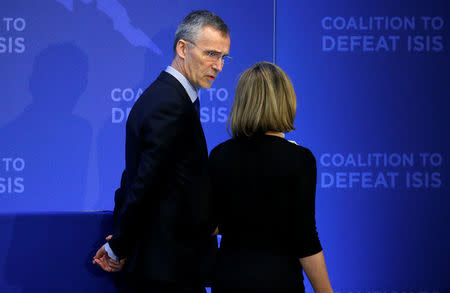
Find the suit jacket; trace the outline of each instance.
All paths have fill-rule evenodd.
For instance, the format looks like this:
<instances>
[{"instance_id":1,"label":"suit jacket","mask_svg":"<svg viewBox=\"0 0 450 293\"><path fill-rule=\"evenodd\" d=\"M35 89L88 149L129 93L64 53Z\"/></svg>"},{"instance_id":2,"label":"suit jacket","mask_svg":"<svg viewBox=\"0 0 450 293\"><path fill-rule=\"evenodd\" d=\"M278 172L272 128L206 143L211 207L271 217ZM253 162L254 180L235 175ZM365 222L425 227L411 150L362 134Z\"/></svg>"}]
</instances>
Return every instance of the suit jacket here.
<instances>
[{"instance_id":1,"label":"suit jacket","mask_svg":"<svg viewBox=\"0 0 450 293\"><path fill-rule=\"evenodd\" d=\"M235 288L259 288L272 289L276 292L303 292L302 271L299 259L320 252L322 248L316 231L315 218L316 163L313 154L307 149L276 136L258 134L251 137L244 137L231 139L217 146L211 151L209 161L209 172L212 182L214 220L219 226L219 230L222 235L221 245L217 261L216 288L228 288L230 292L238 292Z\"/></svg>"},{"instance_id":2,"label":"suit jacket","mask_svg":"<svg viewBox=\"0 0 450 293\"><path fill-rule=\"evenodd\" d=\"M121 258L128 257L126 270L148 279L168 281L200 281L199 268L207 247L211 244L209 221L209 203L206 177L207 161L207 147L200 120L186 91L176 78L166 72L162 72L158 78L150 85L136 102L129 115L126 126L126 168L122 175L121 186L115 194L115 210L116 220L115 231L109 243L115 254Z\"/></svg>"}]
</instances>

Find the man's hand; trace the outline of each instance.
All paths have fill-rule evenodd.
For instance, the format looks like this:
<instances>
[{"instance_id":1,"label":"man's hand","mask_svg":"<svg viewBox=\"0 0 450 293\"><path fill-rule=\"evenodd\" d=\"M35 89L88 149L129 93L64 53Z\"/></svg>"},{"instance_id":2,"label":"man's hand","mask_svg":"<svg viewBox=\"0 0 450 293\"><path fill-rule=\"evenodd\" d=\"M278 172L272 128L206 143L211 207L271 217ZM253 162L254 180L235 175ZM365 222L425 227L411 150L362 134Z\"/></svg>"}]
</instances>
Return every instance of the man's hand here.
<instances>
[{"instance_id":1,"label":"man's hand","mask_svg":"<svg viewBox=\"0 0 450 293\"><path fill-rule=\"evenodd\" d=\"M100 266L104 271L111 272L115 272L120 271L123 267L126 261L126 258L121 260L117 261L114 260L109 257L106 250L105 249L105 243L97 252L93 259L93 264L96 264ZM110 235L106 237L107 242L108 241L112 238L112 235Z\"/></svg>"}]
</instances>

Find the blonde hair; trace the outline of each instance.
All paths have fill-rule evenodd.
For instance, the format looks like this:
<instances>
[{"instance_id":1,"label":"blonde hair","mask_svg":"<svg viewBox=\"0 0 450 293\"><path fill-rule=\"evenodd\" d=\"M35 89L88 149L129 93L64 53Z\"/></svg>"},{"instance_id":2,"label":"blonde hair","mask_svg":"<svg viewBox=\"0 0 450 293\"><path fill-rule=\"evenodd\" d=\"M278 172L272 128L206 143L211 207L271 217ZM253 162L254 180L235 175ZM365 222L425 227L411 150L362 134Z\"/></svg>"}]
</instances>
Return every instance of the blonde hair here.
<instances>
[{"instance_id":1,"label":"blonde hair","mask_svg":"<svg viewBox=\"0 0 450 293\"><path fill-rule=\"evenodd\" d=\"M268 62L259 62L254 65L242 73L239 80L236 88L234 100L227 124L228 131L233 137L244 136L251 136L257 133L263 133L268 131L283 132L288 132L295 129L293 125L296 111L296 96L291 81L284 71L275 64Z\"/></svg>"}]
</instances>

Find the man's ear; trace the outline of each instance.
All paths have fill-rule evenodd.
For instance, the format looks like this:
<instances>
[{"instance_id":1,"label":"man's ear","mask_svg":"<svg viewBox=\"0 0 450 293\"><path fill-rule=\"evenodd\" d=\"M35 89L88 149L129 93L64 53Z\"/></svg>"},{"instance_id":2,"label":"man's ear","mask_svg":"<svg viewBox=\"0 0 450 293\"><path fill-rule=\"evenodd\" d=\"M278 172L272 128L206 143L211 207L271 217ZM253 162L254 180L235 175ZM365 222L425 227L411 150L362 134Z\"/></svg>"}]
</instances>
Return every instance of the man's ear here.
<instances>
[{"instance_id":1,"label":"man's ear","mask_svg":"<svg viewBox=\"0 0 450 293\"><path fill-rule=\"evenodd\" d=\"M180 39L177 43L176 47L176 51L178 56L184 60L187 53L188 45L186 41L182 39Z\"/></svg>"}]
</instances>

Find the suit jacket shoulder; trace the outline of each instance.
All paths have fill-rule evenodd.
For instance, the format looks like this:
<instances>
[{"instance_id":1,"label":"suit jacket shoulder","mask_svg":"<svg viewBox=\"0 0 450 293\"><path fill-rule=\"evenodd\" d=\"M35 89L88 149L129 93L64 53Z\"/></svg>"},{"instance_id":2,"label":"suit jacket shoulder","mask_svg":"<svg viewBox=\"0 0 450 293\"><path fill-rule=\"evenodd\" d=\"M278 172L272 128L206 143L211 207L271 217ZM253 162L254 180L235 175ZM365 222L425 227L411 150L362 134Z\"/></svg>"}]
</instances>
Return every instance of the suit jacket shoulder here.
<instances>
[{"instance_id":1,"label":"suit jacket shoulder","mask_svg":"<svg viewBox=\"0 0 450 293\"><path fill-rule=\"evenodd\" d=\"M193 106L187 93L182 85L176 78L164 71L159 76L141 95L134 105L130 113L127 123L127 130L135 131L137 136L140 129L138 128L147 125L146 121L151 121L155 119L165 119L163 116L168 115L182 119L193 110Z\"/></svg>"}]
</instances>

